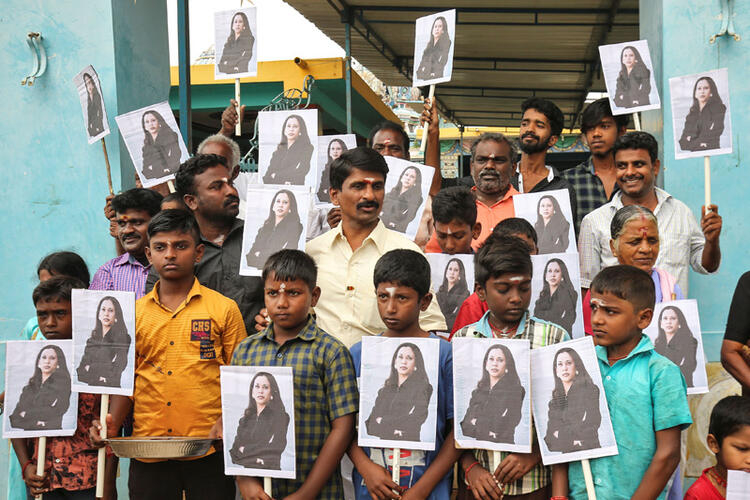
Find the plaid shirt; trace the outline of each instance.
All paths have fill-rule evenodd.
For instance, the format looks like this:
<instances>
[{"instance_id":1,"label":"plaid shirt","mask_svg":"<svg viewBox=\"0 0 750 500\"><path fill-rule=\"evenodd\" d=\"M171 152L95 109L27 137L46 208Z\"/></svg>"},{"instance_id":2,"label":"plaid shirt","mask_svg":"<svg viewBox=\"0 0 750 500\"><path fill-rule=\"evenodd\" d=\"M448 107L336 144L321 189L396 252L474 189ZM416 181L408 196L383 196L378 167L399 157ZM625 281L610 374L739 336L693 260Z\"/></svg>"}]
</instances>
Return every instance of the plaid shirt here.
<instances>
[{"instance_id":1,"label":"plaid shirt","mask_svg":"<svg viewBox=\"0 0 750 500\"><path fill-rule=\"evenodd\" d=\"M232 358L232 365L253 366L288 366L293 367L295 411L296 467L296 480L273 480L273 498L282 498L298 490L308 476L331 429L331 423L334 419L357 412L358 393L355 372L351 356L345 345L319 328L314 318L310 317L307 324L294 339L289 340L280 346L275 342L272 325L260 332L243 340L237 347ZM339 466L316 498L324 500L340 500L344 495Z\"/></svg>"},{"instance_id":2,"label":"plaid shirt","mask_svg":"<svg viewBox=\"0 0 750 500\"><path fill-rule=\"evenodd\" d=\"M88 289L95 290L105 290L128 291L135 292L136 299L142 298L145 294L146 281L151 265L144 266L127 252L102 265L96 272Z\"/></svg>"},{"instance_id":3,"label":"plaid shirt","mask_svg":"<svg viewBox=\"0 0 750 500\"><path fill-rule=\"evenodd\" d=\"M562 328L554 324L533 317L527 311L521 319L516 334L513 339L529 339L531 349L538 348L569 340L567 332ZM505 485L504 494L509 495L515 495L528 494L546 486L551 482L550 470L540 462L525 475L512 484ZM478 322L463 328L454 334L455 337L493 338L493 333L488 318L490 311L488 311ZM474 454L476 459L485 469L490 470L490 454L485 450L475 449ZM537 440L535 430L531 433L534 445ZM501 461L505 459L510 453L501 452Z\"/></svg>"},{"instance_id":4,"label":"plaid shirt","mask_svg":"<svg viewBox=\"0 0 750 500\"><path fill-rule=\"evenodd\" d=\"M582 221L585 216L594 210L607 203L609 200L602 182L596 174L592 158L590 157L587 161L573 168L563 171L561 174L570 184L576 192L576 211L575 224L576 234L579 234ZM615 183L612 194L619 192L619 186Z\"/></svg>"}]
</instances>

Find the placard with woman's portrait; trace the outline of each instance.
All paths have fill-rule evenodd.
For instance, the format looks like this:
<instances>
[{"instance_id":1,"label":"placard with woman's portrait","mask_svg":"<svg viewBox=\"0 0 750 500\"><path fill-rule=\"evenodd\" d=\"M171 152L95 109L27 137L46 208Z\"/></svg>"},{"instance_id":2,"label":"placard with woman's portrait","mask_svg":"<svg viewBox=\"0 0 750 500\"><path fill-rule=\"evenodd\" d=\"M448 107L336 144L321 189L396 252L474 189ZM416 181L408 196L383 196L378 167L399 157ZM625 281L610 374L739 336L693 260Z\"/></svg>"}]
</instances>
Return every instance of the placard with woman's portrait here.
<instances>
[{"instance_id":1,"label":"placard with woman's portrait","mask_svg":"<svg viewBox=\"0 0 750 500\"><path fill-rule=\"evenodd\" d=\"M663 302L655 304L653 320L643 332L649 336L656 352L667 358L678 366L686 382L688 394L700 394L708 392L708 380L705 364L705 356L703 347L698 306L696 299L687 299Z\"/></svg>"},{"instance_id":2,"label":"placard with woman's portrait","mask_svg":"<svg viewBox=\"0 0 750 500\"><path fill-rule=\"evenodd\" d=\"M133 394L135 358L135 296L134 292L73 289L72 294L73 365L72 386L74 391L98 394L112 394L129 396Z\"/></svg>"},{"instance_id":3,"label":"placard with woman's portrait","mask_svg":"<svg viewBox=\"0 0 750 500\"><path fill-rule=\"evenodd\" d=\"M52 340L34 341L10 341L6 343L5 408L3 415L3 438L29 438L45 436L69 436L74 434L77 427L78 393L72 391L70 374L73 369L73 340Z\"/></svg>"},{"instance_id":4,"label":"placard with woman's portrait","mask_svg":"<svg viewBox=\"0 0 750 500\"><path fill-rule=\"evenodd\" d=\"M134 166L144 188L148 188L168 181L173 179L181 163L189 159L189 154L171 109L167 100L114 117L127 148Z\"/></svg>"},{"instance_id":5,"label":"placard with woman's portrait","mask_svg":"<svg viewBox=\"0 0 750 500\"><path fill-rule=\"evenodd\" d=\"M660 108L661 104L649 50L647 40L639 40L599 46L601 65L613 115L631 114L636 112Z\"/></svg>"},{"instance_id":6,"label":"placard with woman's portrait","mask_svg":"<svg viewBox=\"0 0 750 500\"><path fill-rule=\"evenodd\" d=\"M531 350L532 408L537 437L544 465L548 465L614 455L618 452L593 340L590 336Z\"/></svg>"},{"instance_id":7,"label":"placard with woman's portrait","mask_svg":"<svg viewBox=\"0 0 750 500\"><path fill-rule=\"evenodd\" d=\"M258 63L257 58L258 49L257 34L257 10L254 6L245 8L214 12L215 80L256 76Z\"/></svg>"},{"instance_id":8,"label":"placard with woman's portrait","mask_svg":"<svg viewBox=\"0 0 750 500\"><path fill-rule=\"evenodd\" d=\"M240 274L248 276L261 276L266 259L278 251L286 249L304 250L312 193L307 186L262 184L248 186L240 269Z\"/></svg>"},{"instance_id":9,"label":"placard with woman's portrait","mask_svg":"<svg viewBox=\"0 0 750 500\"><path fill-rule=\"evenodd\" d=\"M410 241L415 239L426 204L435 169L431 167L389 156L385 157L389 170L385 185L385 195L380 218L386 228L405 234Z\"/></svg>"},{"instance_id":10,"label":"placard with woman's portrait","mask_svg":"<svg viewBox=\"0 0 750 500\"><path fill-rule=\"evenodd\" d=\"M249 476L294 479L296 474L293 372L292 367L248 366L221 366L220 370L224 467L227 476Z\"/></svg>"},{"instance_id":11,"label":"placard with woman's portrait","mask_svg":"<svg viewBox=\"0 0 750 500\"><path fill-rule=\"evenodd\" d=\"M538 192L513 195L515 215L526 220L533 225L537 235L537 246L539 254L559 253L577 253L572 212L569 193L567 189Z\"/></svg>"},{"instance_id":12,"label":"placard with woman's portrait","mask_svg":"<svg viewBox=\"0 0 750 500\"><path fill-rule=\"evenodd\" d=\"M526 453L531 453L531 392L530 369L530 345L528 339L492 339L456 338L451 341L453 349L454 405L454 428L457 447Z\"/></svg>"},{"instance_id":13,"label":"placard with woman's portrait","mask_svg":"<svg viewBox=\"0 0 750 500\"><path fill-rule=\"evenodd\" d=\"M456 10L454 9L421 17L416 20L415 34L413 86L418 87L450 81L452 74L452 67L456 36L455 26L456 22Z\"/></svg>"},{"instance_id":14,"label":"placard with woman's portrait","mask_svg":"<svg viewBox=\"0 0 750 500\"><path fill-rule=\"evenodd\" d=\"M532 293L529 309L532 315L537 318L554 323L564 328L572 338L582 337L584 333L579 263L578 253L531 255L533 272L531 289Z\"/></svg>"},{"instance_id":15,"label":"placard with woman's portrait","mask_svg":"<svg viewBox=\"0 0 750 500\"><path fill-rule=\"evenodd\" d=\"M305 185L314 188L317 184L317 154L318 110L302 109L298 110L258 112L259 153L259 174L264 184L290 185Z\"/></svg>"},{"instance_id":16,"label":"placard with woman's portrait","mask_svg":"<svg viewBox=\"0 0 750 500\"><path fill-rule=\"evenodd\" d=\"M675 158L679 159L727 154L732 153L732 134L729 95L728 69L722 68L691 75L669 78L674 138Z\"/></svg>"},{"instance_id":17,"label":"placard with woman's portrait","mask_svg":"<svg viewBox=\"0 0 750 500\"><path fill-rule=\"evenodd\" d=\"M358 444L363 447L396 448L411 450L435 450L437 416L437 398L439 371L439 339L429 338L408 338L373 336L367 336L362 339L362 354L360 384L359 423Z\"/></svg>"},{"instance_id":18,"label":"placard with woman's portrait","mask_svg":"<svg viewBox=\"0 0 750 500\"><path fill-rule=\"evenodd\" d=\"M463 302L474 290L474 263L472 254L453 254L427 253L426 256L431 268L431 290L433 294L433 300L437 300L439 306L445 318L447 325L447 330L451 331L458 312Z\"/></svg>"},{"instance_id":19,"label":"placard with woman's portrait","mask_svg":"<svg viewBox=\"0 0 750 500\"><path fill-rule=\"evenodd\" d=\"M100 82L98 75L92 65L86 67L72 79L77 88L81 105L87 133L88 144L91 144L104 137L110 134L110 130Z\"/></svg>"},{"instance_id":20,"label":"placard with woman's portrait","mask_svg":"<svg viewBox=\"0 0 750 500\"><path fill-rule=\"evenodd\" d=\"M337 135L318 136L318 170L316 190L317 204L331 204L330 191L330 171L333 161L350 149L357 148L356 134L341 134Z\"/></svg>"}]
</instances>

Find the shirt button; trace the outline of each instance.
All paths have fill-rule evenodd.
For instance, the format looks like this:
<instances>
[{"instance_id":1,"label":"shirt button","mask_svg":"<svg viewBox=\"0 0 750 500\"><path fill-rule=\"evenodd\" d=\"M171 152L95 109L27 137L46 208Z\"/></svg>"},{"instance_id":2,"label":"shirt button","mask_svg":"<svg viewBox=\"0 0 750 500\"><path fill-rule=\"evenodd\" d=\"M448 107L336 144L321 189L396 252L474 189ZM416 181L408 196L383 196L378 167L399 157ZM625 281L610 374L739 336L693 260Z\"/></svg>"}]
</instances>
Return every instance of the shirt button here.
<instances>
[{"instance_id":1,"label":"shirt button","mask_svg":"<svg viewBox=\"0 0 750 500\"><path fill-rule=\"evenodd\" d=\"M283 358L283 354L282 353L278 353L276 357L279 359Z\"/></svg>"},{"instance_id":2,"label":"shirt button","mask_svg":"<svg viewBox=\"0 0 750 500\"><path fill-rule=\"evenodd\" d=\"M172 371L168 371L167 373L168 375L172 375Z\"/></svg>"},{"instance_id":3,"label":"shirt button","mask_svg":"<svg viewBox=\"0 0 750 500\"><path fill-rule=\"evenodd\" d=\"M171 433L172 431L172 430L170 427L167 432Z\"/></svg>"},{"instance_id":4,"label":"shirt button","mask_svg":"<svg viewBox=\"0 0 750 500\"><path fill-rule=\"evenodd\" d=\"M611 376L608 375L604 378L606 378L606 380L611 380Z\"/></svg>"},{"instance_id":5,"label":"shirt button","mask_svg":"<svg viewBox=\"0 0 750 500\"><path fill-rule=\"evenodd\" d=\"M595 483L600 485L601 483L601 479L599 478L598 477L595 481Z\"/></svg>"},{"instance_id":6,"label":"shirt button","mask_svg":"<svg viewBox=\"0 0 750 500\"><path fill-rule=\"evenodd\" d=\"M61 461L59 458L56 458L55 461L55 463L58 463L58 465Z\"/></svg>"},{"instance_id":7,"label":"shirt button","mask_svg":"<svg viewBox=\"0 0 750 500\"><path fill-rule=\"evenodd\" d=\"M171 406L171 402L167 402L167 404L166 402L167 406Z\"/></svg>"},{"instance_id":8,"label":"shirt button","mask_svg":"<svg viewBox=\"0 0 750 500\"><path fill-rule=\"evenodd\" d=\"M174 341L170 341L170 345L174 345Z\"/></svg>"}]
</instances>

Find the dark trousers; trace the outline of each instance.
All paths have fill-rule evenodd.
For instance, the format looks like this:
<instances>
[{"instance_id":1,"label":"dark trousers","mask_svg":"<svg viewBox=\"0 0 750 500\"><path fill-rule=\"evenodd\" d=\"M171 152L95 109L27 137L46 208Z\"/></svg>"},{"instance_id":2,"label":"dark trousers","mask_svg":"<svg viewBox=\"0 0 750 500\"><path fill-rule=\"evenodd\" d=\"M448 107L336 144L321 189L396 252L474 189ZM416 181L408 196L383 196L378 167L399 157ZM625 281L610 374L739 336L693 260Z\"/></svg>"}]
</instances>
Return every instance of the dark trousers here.
<instances>
[{"instance_id":1,"label":"dark trousers","mask_svg":"<svg viewBox=\"0 0 750 500\"><path fill-rule=\"evenodd\" d=\"M95 500L95 488L91 488L84 490L70 491L62 489L57 489L43 494L43 500ZM29 493L27 487L27 498L32 500L36 498Z\"/></svg>"},{"instance_id":2,"label":"dark trousers","mask_svg":"<svg viewBox=\"0 0 750 500\"><path fill-rule=\"evenodd\" d=\"M224 467L222 454L217 452L199 459L182 461L170 460L152 463L147 463L131 459L128 485L131 500L182 500L182 492L185 491L185 500L234 500L235 496L234 477L224 475Z\"/></svg>"}]
</instances>

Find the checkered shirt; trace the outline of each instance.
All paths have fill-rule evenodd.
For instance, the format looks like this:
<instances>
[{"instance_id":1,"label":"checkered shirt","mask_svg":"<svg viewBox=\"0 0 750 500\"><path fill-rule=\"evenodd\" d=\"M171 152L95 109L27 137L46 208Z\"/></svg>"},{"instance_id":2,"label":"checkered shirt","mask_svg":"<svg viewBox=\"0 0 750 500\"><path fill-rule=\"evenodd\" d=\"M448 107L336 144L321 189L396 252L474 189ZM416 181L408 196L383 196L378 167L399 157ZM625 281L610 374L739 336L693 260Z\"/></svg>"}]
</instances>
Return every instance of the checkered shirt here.
<instances>
[{"instance_id":1,"label":"checkered shirt","mask_svg":"<svg viewBox=\"0 0 750 500\"><path fill-rule=\"evenodd\" d=\"M580 228L584 217L589 213L610 201L609 200L602 182L595 173L592 157L575 167L564 171L561 174L570 184L576 192L576 213L575 224L576 234L579 234ZM618 185L615 183L612 195L620 190Z\"/></svg>"}]
</instances>

